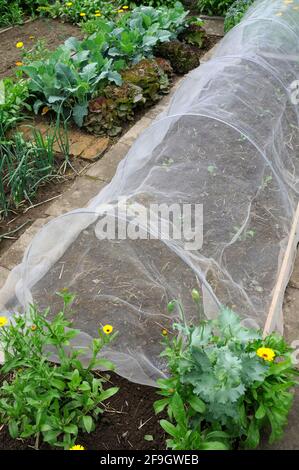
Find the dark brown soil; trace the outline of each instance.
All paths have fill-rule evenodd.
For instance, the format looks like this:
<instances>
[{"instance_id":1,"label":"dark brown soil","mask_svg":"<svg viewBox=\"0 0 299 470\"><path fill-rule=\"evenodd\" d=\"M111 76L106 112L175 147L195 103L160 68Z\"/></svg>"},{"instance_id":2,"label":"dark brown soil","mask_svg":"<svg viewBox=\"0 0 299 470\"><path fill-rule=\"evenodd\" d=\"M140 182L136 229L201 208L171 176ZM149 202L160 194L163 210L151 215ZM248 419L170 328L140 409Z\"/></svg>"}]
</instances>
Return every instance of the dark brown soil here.
<instances>
[{"instance_id":1,"label":"dark brown soil","mask_svg":"<svg viewBox=\"0 0 299 470\"><path fill-rule=\"evenodd\" d=\"M1 33L0 34L0 55L1 59L0 64L0 79L6 76L12 75L18 61L22 61L22 49L16 48L16 43L20 41L24 43L24 48L29 51L38 40L44 40L49 49L54 49L65 41L70 36L82 37L82 33L78 27L67 23L62 23L57 20L47 19L38 19L20 26L16 26Z\"/></svg>"},{"instance_id":2,"label":"dark brown soil","mask_svg":"<svg viewBox=\"0 0 299 470\"><path fill-rule=\"evenodd\" d=\"M154 413L153 408L153 402L159 398L154 388L134 384L114 374L110 376L112 384L119 387L120 391L105 404L109 407L109 411L105 412L98 424L94 432L90 434L83 433L78 436L77 443L82 445L89 450L162 450L166 448L164 432L160 426L159 421L161 416L157 417ZM28 441L11 439L6 426L1 427L0 423L0 450L28 450L34 446L33 440ZM44 444L40 446L42 450L48 450L52 448ZM144 437L149 435L153 437L152 441L145 440Z\"/></svg>"}]
</instances>

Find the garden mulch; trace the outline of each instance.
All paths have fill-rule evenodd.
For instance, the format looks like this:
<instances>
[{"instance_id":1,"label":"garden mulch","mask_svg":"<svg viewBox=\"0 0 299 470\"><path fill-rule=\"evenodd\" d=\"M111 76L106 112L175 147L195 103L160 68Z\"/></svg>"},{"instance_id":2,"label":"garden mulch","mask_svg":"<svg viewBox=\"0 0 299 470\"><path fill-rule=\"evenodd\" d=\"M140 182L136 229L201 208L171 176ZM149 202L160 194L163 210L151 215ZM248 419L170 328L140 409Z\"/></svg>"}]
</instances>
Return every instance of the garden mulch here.
<instances>
[{"instance_id":1,"label":"garden mulch","mask_svg":"<svg viewBox=\"0 0 299 470\"><path fill-rule=\"evenodd\" d=\"M134 384L120 377L115 374L111 374L110 380L113 385L120 388L119 392L105 403L108 409L101 417L94 432L90 434L84 433L80 433L76 442L82 445L88 450L162 450L166 448L164 432L160 426L159 421L163 416L157 417L154 413L153 408L153 404L159 397L154 388ZM0 427L0 450L28 450L34 448L34 440L15 440L10 437L6 426ZM44 450L54 449L46 444L42 444L39 449ZM152 436L153 440L147 441L144 436Z\"/></svg>"},{"instance_id":2,"label":"garden mulch","mask_svg":"<svg viewBox=\"0 0 299 470\"><path fill-rule=\"evenodd\" d=\"M47 19L44 18L31 21L20 26L16 26L6 30L0 31L0 79L13 74L17 62L22 60L22 50L16 48L16 42L23 42L26 50L30 50L39 40L43 40L49 49L54 49L71 36L82 38L82 33L78 27L67 23L63 23L57 20Z\"/></svg>"}]
</instances>

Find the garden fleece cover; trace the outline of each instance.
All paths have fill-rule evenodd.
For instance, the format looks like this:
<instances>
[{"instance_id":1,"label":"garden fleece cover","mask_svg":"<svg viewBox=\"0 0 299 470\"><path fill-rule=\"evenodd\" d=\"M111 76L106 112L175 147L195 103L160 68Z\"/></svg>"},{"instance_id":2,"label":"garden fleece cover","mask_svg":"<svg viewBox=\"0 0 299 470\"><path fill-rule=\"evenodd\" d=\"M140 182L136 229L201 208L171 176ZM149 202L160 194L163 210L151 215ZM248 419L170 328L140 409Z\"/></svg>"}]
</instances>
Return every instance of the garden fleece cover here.
<instances>
[{"instance_id":1,"label":"garden fleece cover","mask_svg":"<svg viewBox=\"0 0 299 470\"><path fill-rule=\"evenodd\" d=\"M298 108L294 101L293 82L299 78L299 0L265 0L254 3L241 23L231 30L219 44L212 59L189 74L175 94L167 110L140 136L118 168L113 180L91 201L86 209L79 209L49 222L36 236L27 251L22 262L11 274L0 294L0 311L10 315L17 310L24 312L31 301L42 307L51 306L54 312L61 308L61 299L54 293L65 287L77 294L73 307L74 326L82 331L76 345L85 346L91 337L96 337L100 325L111 324L120 333L105 352L105 357L115 362L118 373L135 382L152 385L157 378L165 376L166 370L161 354L161 329L170 329L177 312L167 313L167 302L178 297L185 307L187 318L192 323L196 313L190 293L195 286L202 294L205 314L209 319L216 316L222 303L240 314L245 325L263 327L287 243L298 198L299 153ZM106 203L113 207L120 198L124 198L134 207L138 204L146 208L153 203L203 204L203 246L197 250L187 250L185 244L177 240L106 240L101 237L99 227ZM116 226L128 216L119 211L115 221ZM279 313L275 327L282 330L282 317ZM160 233L158 227L151 225L149 231Z\"/></svg>"}]
</instances>

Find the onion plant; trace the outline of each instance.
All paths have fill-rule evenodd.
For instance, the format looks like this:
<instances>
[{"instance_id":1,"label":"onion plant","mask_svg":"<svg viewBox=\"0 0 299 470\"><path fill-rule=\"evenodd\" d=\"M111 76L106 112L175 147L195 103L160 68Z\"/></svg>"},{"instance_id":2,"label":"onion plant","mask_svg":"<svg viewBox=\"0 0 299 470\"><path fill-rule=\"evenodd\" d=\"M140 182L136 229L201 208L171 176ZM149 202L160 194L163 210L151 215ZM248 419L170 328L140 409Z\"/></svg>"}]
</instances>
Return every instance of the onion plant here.
<instances>
[{"instance_id":1,"label":"onion plant","mask_svg":"<svg viewBox=\"0 0 299 470\"><path fill-rule=\"evenodd\" d=\"M31 202L41 184L58 177L62 172L55 157L54 144L57 143L60 149L60 153L64 155L64 162L68 163L68 145L66 132L56 125L55 129L50 131L44 136L39 130L32 128L32 134L30 140L25 140L23 134L18 132L8 141L0 127L0 215L5 218L10 210L17 209L25 202Z\"/></svg>"}]
</instances>

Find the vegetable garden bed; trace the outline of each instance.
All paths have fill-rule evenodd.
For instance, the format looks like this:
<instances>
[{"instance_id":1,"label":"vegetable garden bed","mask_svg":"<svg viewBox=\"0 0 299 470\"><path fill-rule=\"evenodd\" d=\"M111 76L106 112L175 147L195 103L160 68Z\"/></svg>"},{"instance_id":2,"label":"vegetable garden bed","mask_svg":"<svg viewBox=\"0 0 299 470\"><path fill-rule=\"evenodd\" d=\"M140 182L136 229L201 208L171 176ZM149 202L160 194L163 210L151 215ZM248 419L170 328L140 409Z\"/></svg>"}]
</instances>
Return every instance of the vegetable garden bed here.
<instances>
[{"instance_id":1,"label":"vegetable garden bed","mask_svg":"<svg viewBox=\"0 0 299 470\"><path fill-rule=\"evenodd\" d=\"M0 87L1 121L1 211L11 232L4 238L7 244L21 233L27 210L39 211L39 193L53 178L62 181L69 165L71 172L81 167L72 150L88 132L113 143L170 89L173 80L195 68L174 97L164 115L156 120L132 147L113 179L99 179L91 172L85 177L95 178L101 192L84 208L49 221L34 239L21 264L14 269L0 295L0 334L1 354L0 449L130 450L134 449L217 450L257 449L267 436L270 444L282 438L295 395L298 372L294 363L294 350L279 333L262 330L263 318L271 295L274 270L268 260L278 258L277 252L268 252L267 262L260 256L271 242L287 235L289 220L271 221L272 214L264 209L272 205L290 218L294 195L288 187L289 208L276 188L276 168L267 168L275 152L262 153L254 138L274 145L259 108L263 104L275 121L287 98L283 89L279 91L271 73L239 59L235 63L229 53L237 43L232 33L209 63L198 69L200 56L216 42L214 37L205 38L200 19L188 17L181 4L175 2L174 9L122 6L114 1L103 14L86 0L53 5L66 21L80 21L85 38L70 37L59 48L37 42L36 47L23 49L26 41L35 41L33 35L15 38L14 52L21 53L15 80L6 79ZM128 196L131 203L167 202L202 201L205 206L204 245L190 253L182 245L148 237L137 240L128 236L123 243L100 236L101 202L114 202L119 197ZM17 132L23 111L38 115L28 135ZM262 10L259 18L240 26L235 34L256 25L264 33ZM244 14L238 8L233 11L227 30ZM251 92L248 103L236 85L240 82ZM263 51L263 42L257 46L249 41L257 58ZM248 123L257 129L253 138L244 132ZM214 0L200 0L198 4L217 6ZM274 0L269 17L281 6ZM220 240L224 248L218 261L217 247ZM284 142L287 125L279 128ZM290 123L297 121L286 107ZM285 68L280 60L276 63L279 72ZM238 271L245 265L247 278ZM47 127L54 121L54 135ZM277 36L267 33L272 42Z\"/></svg>"},{"instance_id":2,"label":"vegetable garden bed","mask_svg":"<svg viewBox=\"0 0 299 470\"><path fill-rule=\"evenodd\" d=\"M43 19L37 19L23 25L17 26L3 32L0 31L0 54L1 58L0 65L0 79L13 74L14 69L16 69L16 63L22 60L22 51L15 46L18 42L22 41L27 49L31 50L38 41L44 41L47 47L48 47L52 50L64 42L68 37L73 36L80 38L82 37L82 33L77 26L67 23L63 23L57 20L45 18Z\"/></svg>"},{"instance_id":3,"label":"vegetable garden bed","mask_svg":"<svg viewBox=\"0 0 299 470\"><path fill-rule=\"evenodd\" d=\"M30 51L39 50L40 39L42 42L42 51L45 47L53 50L63 43L65 39L71 35L77 38L82 37L82 32L77 26L50 19L39 19L21 26L14 27L1 35L5 39L0 46L0 51L5 60L1 70L2 76L10 76L18 61L23 62L23 50ZM0 221L0 236L5 235L0 244L0 254L5 252L36 219L42 216L43 212L48 205L43 203L52 199L57 193L61 194L67 189L77 173L86 167L86 163L72 158L71 166L63 177L43 185L39 188L31 202L25 201ZM140 106L132 113L129 109L125 111L125 116L121 118L121 132L117 131L117 135L114 136L114 128L109 124L107 131L110 142L106 147L116 142L118 138L143 116L150 106L159 101L177 80L178 75L172 72L166 89L160 91L155 81L158 77L154 71L153 77L148 76L145 89L146 103ZM69 153L70 157L76 156L76 142L80 140L80 132L82 136L82 143L86 142L85 147L90 146L86 130L81 130L71 122L68 126ZM49 113L30 120L30 114L25 122L25 126L32 126L45 135L45 130L55 118L55 114ZM195 58L194 66L199 62L200 58L218 42L220 37L208 34L201 48L190 45ZM99 114L97 108L99 101L95 100L94 116L91 114L87 128L91 133L98 132L97 123ZM117 95L122 88L111 87L111 98L118 100L118 106L122 106L121 101L123 97ZM137 65L132 68L132 80L139 80L138 76L143 69ZM112 101L107 100L107 107L105 112L111 113L111 118L115 119L115 112L111 106ZM101 128L100 133L106 138L105 129ZM28 206L37 205L28 213ZM25 127L18 126L17 130L24 131ZM15 47L19 42L23 43L21 48ZM168 68L167 62L163 60L162 64ZM183 71L187 72L191 66L189 65ZM164 50L164 55L168 57L168 52ZM175 60L176 52L173 53L173 60ZM109 122L105 116L105 122ZM74 147L71 142L75 141ZM29 136L32 131L28 131ZM127 73L131 73L129 69Z\"/></svg>"},{"instance_id":4,"label":"vegetable garden bed","mask_svg":"<svg viewBox=\"0 0 299 470\"><path fill-rule=\"evenodd\" d=\"M165 435L159 424L159 418L153 412L153 403L157 400L158 396L154 388L134 384L120 377L115 374L111 374L109 385L119 387L119 392L107 402L107 406L108 410L99 421L95 430L92 434L82 433L78 436L78 442L87 449L92 450L131 450L136 449L151 450L161 450L166 448ZM6 427L0 428L0 450L27 450L34 447L34 440L12 439ZM55 450L46 444L42 444L40 450Z\"/></svg>"}]
</instances>

